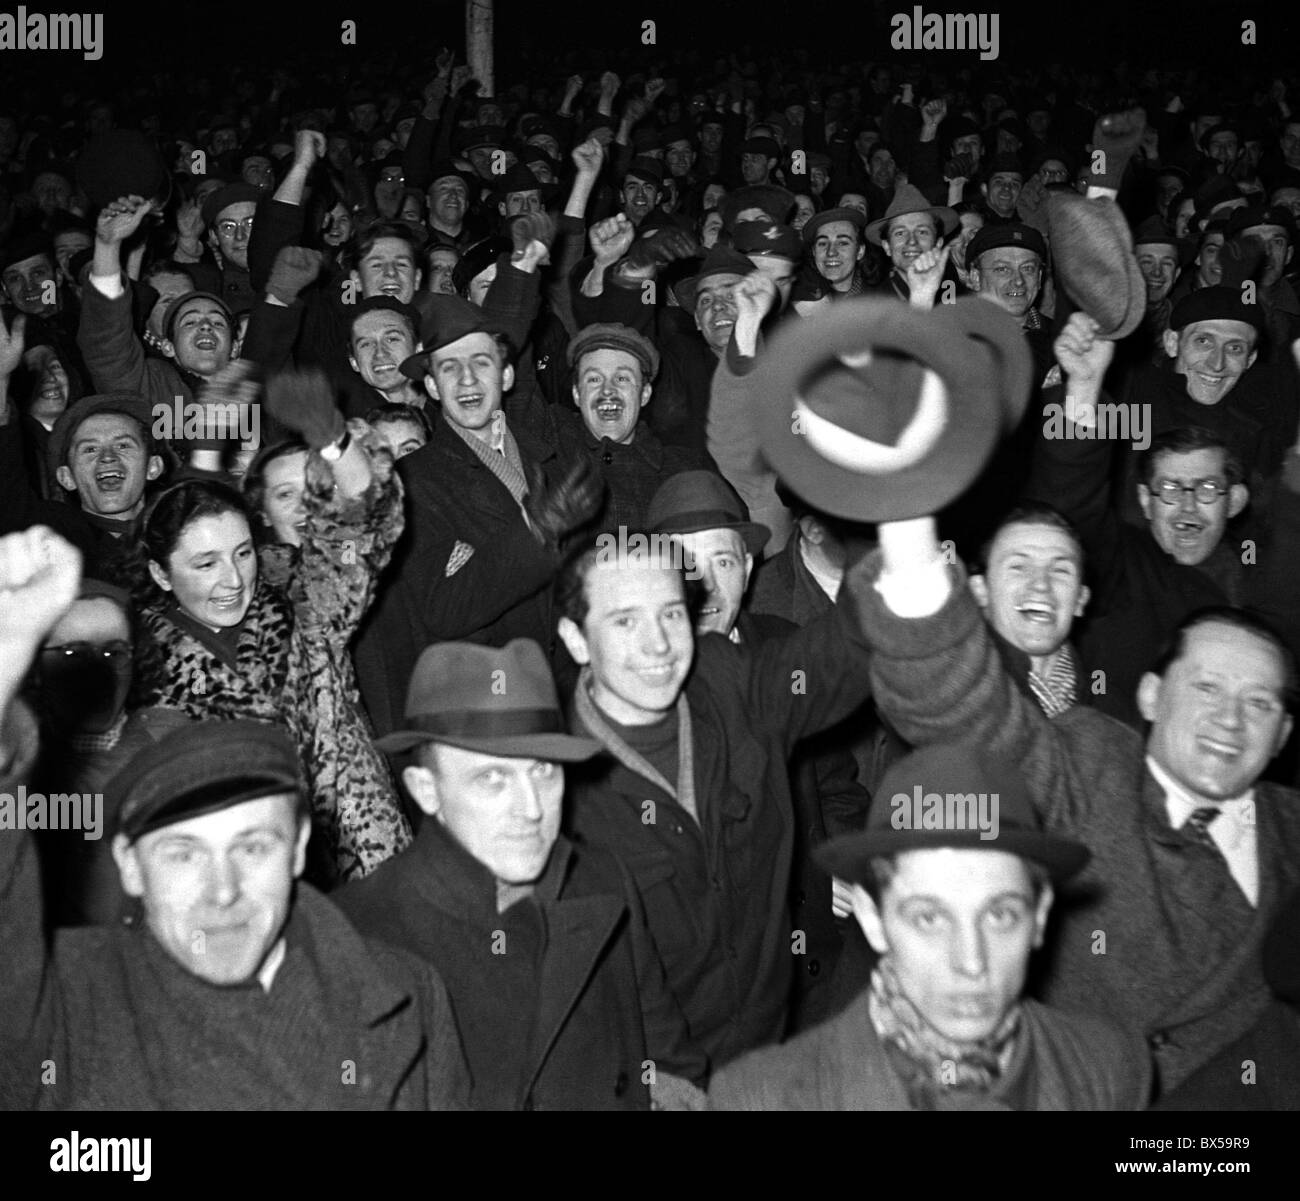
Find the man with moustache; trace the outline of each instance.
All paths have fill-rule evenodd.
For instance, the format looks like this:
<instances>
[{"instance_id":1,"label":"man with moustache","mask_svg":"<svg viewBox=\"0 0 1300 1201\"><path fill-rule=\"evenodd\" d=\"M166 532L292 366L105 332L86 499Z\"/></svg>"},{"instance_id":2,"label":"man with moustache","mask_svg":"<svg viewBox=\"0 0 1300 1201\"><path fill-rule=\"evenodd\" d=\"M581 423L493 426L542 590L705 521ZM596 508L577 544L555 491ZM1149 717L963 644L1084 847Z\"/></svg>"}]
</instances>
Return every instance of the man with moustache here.
<instances>
[{"instance_id":1,"label":"man with moustache","mask_svg":"<svg viewBox=\"0 0 1300 1201\"><path fill-rule=\"evenodd\" d=\"M597 323L582 328L569 342L567 355L572 374L572 396L578 412L557 414L560 438L573 458L585 457L606 486L606 499L593 527L595 533L643 528L649 502L664 481L682 471L710 468L709 456L686 446L664 444L640 415L653 397L653 384L660 368L660 355L650 340L628 327L613 323Z\"/></svg>"}]
</instances>

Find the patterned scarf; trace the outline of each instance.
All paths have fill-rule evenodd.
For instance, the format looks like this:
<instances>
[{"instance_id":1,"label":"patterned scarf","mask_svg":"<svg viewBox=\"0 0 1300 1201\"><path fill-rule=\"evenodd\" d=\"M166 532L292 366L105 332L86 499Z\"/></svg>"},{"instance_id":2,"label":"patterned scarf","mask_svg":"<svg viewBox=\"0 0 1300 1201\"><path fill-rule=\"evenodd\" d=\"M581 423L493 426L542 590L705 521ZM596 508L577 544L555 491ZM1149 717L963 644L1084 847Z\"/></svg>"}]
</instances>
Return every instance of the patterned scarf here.
<instances>
[{"instance_id":1,"label":"patterned scarf","mask_svg":"<svg viewBox=\"0 0 1300 1201\"><path fill-rule=\"evenodd\" d=\"M1072 647L1067 643L1062 645L1046 678L1037 675L1031 668L1028 674L1028 684L1040 706L1050 719L1062 714L1076 703L1077 672Z\"/></svg>"},{"instance_id":2,"label":"patterned scarf","mask_svg":"<svg viewBox=\"0 0 1300 1201\"><path fill-rule=\"evenodd\" d=\"M468 446L509 491L522 511L528 488L523 462L517 444L507 425L504 411L499 411L494 419L494 434L492 446L450 421L446 423Z\"/></svg>"},{"instance_id":3,"label":"patterned scarf","mask_svg":"<svg viewBox=\"0 0 1300 1201\"><path fill-rule=\"evenodd\" d=\"M74 732L68 739L69 749L79 753L92 753L112 750L117 746L121 739L127 720L127 712L123 710L108 730L99 733L83 732Z\"/></svg>"},{"instance_id":4,"label":"patterned scarf","mask_svg":"<svg viewBox=\"0 0 1300 1201\"><path fill-rule=\"evenodd\" d=\"M991 1036L977 1043L960 1043L948 1039L936 1030L903 993L887 955L878 963L872 974L869 998L869 1013L874 1029L884 1045L902 1054L892 1055L890 1060L904 1071L909 1092L915 1088L924 1091L958 1089L988 1092L998 1081L1013 1057L1021 1018L1020 1004L1015 1004Z\"/></svg>"}]
</instances>

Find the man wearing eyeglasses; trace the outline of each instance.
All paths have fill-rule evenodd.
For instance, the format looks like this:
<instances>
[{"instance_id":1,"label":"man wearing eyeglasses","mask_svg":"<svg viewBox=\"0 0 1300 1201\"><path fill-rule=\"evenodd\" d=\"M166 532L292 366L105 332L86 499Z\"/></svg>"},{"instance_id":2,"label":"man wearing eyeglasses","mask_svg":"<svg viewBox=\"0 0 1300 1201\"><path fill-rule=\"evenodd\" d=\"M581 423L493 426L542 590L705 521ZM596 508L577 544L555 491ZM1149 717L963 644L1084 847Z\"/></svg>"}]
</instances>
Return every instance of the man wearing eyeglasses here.
<instances>
[{"instance_id":1,"label":"man wearing eyeglasses","mask_svg":"<svg viewBox=\"0 0 1300 1201\"><path fill-rule=\"evenodd\" d=\"M118 795L109 782L137 751L188 721L179 711L152 707L128 712L127 700L132 681L134 645L129 595L115 585L84 577L77 597L47 635L30 676L28 695L39 721L41 754L33 774L31 789L44 795L71 794L101 797L102 819L98 831L77 830L44 831L37 843L41 853L47 917L53 927L112 923L121 917L122 895L106 832L115 822Z\"/></svg>"},{"instance_id":2,"label":"man wearing eyeglasses","mask_svg":"<svg viewBox=\"0 0 1300 1201\"><path fill-rule=\"evenodd\" d=\"M1223 433L1208 424L1176 424L1156 433L1136 460L1134 488L1143 526L1130 523L1111 499L1114 444L1097 423L1102 378L1114 352L1114 343L1097 336L1097 325L1083 313L1072 315L1054 346L1065 380L1064 411L1072 426L1065 436L1045 436L1037 443L1029 494L1061 510L1077 528L1094 575L1092 613L1077 643L1094 706L1137 728L1142 720L1136 705L1137 686L1157 649L1185 617L1200 608L1234 603L1266 614L1293 643L1298 638L1294 599L1300 589L1300 556L1295 553L1300 528L1300 455L1288 453L1281 484L1276 490L1267 530L1230 530L1230 522L1244 513L1251 496L1242 460ZM1225 327L1243 323L1216 321L1199 324L1215 327L1207 336L1241 339L1243 345L1232 352L1222 345L1188 353L1189 368L1198 378L1187 386L1203 393L1221 385L1192 361L1221 375L1232 353L1241 361L1250 357L1244 336ZM1201 404L1197 410L1213 414L1214 406ZM1194 297L1227 289L1204 289Z\"/></svg>"},{"instance_id":3,"label":"man wearing eyeglasses","mask_svg":"<svg viewBox=\"0 0 1300 1201\"><path fill-rule=\"evenodd\" d=\"M197 288L218 295L235 315L251 309L257 299L249 275L248 250L258 201L263 193L256 185L240 181L225 185L210 193L202 203L201 214L207 233L207 252L196 262L189 263L188 268Z\"/></svg>"}]
</instances>

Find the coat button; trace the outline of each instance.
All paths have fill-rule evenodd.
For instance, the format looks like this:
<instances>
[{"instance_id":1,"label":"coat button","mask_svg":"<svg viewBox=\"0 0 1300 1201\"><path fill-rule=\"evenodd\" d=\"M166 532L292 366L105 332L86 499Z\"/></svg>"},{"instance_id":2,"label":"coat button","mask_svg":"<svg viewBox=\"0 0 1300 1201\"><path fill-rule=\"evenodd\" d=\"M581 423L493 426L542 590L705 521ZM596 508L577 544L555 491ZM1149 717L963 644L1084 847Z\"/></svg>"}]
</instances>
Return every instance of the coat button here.
<instances>
[{"instance_id":1,"label":"coat button","mask_svg":"<svg viewBox=\"0 0 1300 1201\"><path fill-rule=\"evenodd\" d=\"M809 961L807 965L807 969L810 976L815 977L819 975L820 971L820 962L814 959Z\"/></svg>"},{"instance_id":2,"label":"coat button","mask_svg":"<svg viewBox=\"0 0 1300 1201\"><path fill-rule=\"evenodd\" d=\"M1148 1041L1152 1048L1158 1050L1166 1046L1170 1041L1170 1036L1167 1030L1159 1030L1149 1036Z\"/></svg>"},{"instance_id":3,"label":"coat button","mask_svg":"<svg viewBox=\"0 0 1300 1201\"><path fill-rule=\"evenodd\" d=\"M602 460L606 465L612 464L612 453L606 450L602 455Z\"/></svg>"},{"instance_id":4,"label":"coat button","mask_svg":"<svg viewBox=\"0 0 1300 1201\"><path fill-rule=\"evenodd\" d=\"M621 1097L627 1093L629 1082L629 1077L626 1071L621 1071L618 1075L615 1084L614 1091L615 1097Z\"/></svg>"},{"instance_id":5,"label":"coat button","mask_svg":"<svg viewBox=\"0 0 1300 1201\"><path fill-rule=\"evenodd\" d=\"M801 906L805 904L807 900L807 896L804 890L801 889L796 892L795 899L795 904Z\"/></svg>"}]
</instances>

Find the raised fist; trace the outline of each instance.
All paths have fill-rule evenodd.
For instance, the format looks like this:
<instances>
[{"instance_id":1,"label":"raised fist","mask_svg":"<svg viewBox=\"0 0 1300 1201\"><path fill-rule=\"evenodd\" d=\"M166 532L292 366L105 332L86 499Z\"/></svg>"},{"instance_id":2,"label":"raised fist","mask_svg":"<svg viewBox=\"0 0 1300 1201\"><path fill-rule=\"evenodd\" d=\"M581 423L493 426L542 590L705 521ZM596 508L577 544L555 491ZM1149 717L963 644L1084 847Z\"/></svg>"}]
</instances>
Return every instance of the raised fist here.
<instances>
[{"instance_id":1,"label":"raised fist","mask_svg":"<svg viewBox=\"0 0 1300 1201\"><path fill-rule=\"evenodd\" d=\"M579 173L593 175L598 174L604 160L604 150L599 141L593 138L589 138L575 147L571 153L571 157Z\"/></svg>"},{"instance_id":2,"label":"raised fist","mask_svg":"<svg viewBox=\"0 0 1300 1201\"><path fill-rule=\"evenodd\" d=\"M595 223L589 232L589 241L598 266L607 267L618 261L626 255L635 236L635 228L626 215L621 213L615 216Z\"/></svg>"},{"instance_id":3,"label":"raised fist","mask_svg":"<svg viewBox=\"0 0 1300 1201\"><path fill-rule=\"evenodd\" d=\"M138 229L151 207L148 201L136 194L119 198L106 205L99 215L96 226L96 237L100 242L110 245L120 244L130 238Z\"/></svg>"}]
</instances>

